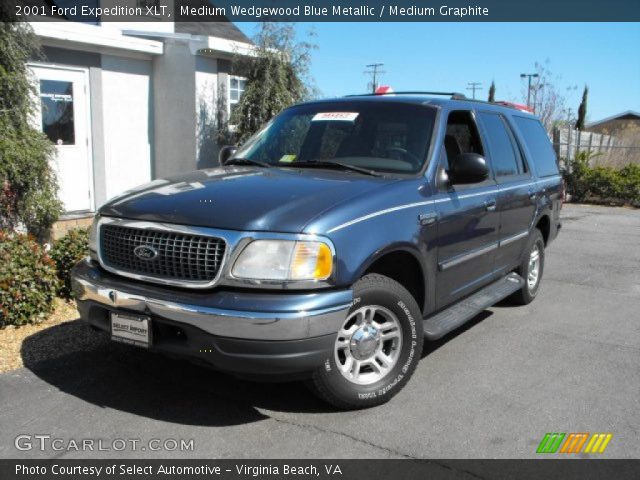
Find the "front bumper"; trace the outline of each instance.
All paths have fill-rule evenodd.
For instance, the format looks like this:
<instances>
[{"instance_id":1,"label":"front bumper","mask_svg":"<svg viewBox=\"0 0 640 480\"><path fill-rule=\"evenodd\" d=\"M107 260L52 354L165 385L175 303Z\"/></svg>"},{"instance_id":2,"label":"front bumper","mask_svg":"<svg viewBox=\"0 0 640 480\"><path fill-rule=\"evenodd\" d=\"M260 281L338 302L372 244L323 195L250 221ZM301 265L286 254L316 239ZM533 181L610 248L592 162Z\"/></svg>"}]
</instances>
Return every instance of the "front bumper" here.
<instances>
[{"instance_id":1,"label":"front bumper","mask_svg":"<svg viewBox=\"0 0 640 480\"><path fill-rule=\"evenodd\" d=\"M81 317L91 325L105 331L110 331L110 312L118 311L148 315L151 319L153 341L149 349L193 358L203 361L218 369L240 374L277 375L309 372L323 363L332 351L336 333L345 319L352 300L351 289L299 293L225 290L209 291L181 289L148 284L123 278L105 271L94 262L83 260L74 267L71 273L73 290Z\"/></svg>"}]
</instances>

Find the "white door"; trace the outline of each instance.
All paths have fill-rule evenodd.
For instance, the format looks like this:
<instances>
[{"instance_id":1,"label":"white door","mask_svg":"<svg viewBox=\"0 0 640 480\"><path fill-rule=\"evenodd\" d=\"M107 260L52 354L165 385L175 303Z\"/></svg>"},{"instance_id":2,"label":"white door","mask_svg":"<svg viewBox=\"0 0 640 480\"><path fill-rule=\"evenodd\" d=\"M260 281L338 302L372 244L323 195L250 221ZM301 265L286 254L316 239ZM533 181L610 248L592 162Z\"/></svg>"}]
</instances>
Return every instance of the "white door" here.
<instances>
[{"instance_id":1,"label":"white door","mask_svg":"<svg viewBox=\"0 0 640 480\"><path fill-rule=\"evenodd\" d=\"M30 65L38 82L37 89L39 97L37 103L36 121L39 127L55 145L57 153L54 163L60 189L59 196L67 212L74 212L92 210L92 164L90 130L89 125L88 74L86 70Z\"/></svg>"}]
</instances>

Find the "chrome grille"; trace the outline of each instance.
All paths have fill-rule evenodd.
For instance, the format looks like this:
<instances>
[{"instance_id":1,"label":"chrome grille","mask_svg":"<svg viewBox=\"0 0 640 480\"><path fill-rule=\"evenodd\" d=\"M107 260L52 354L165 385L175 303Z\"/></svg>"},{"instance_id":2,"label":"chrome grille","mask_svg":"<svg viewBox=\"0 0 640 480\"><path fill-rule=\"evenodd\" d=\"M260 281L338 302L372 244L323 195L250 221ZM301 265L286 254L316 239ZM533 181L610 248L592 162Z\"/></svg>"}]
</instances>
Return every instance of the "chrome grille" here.
<instances>
[{"instance_id":1,"label":"chrome grille","mask_svg":"<svg viewBox=\"0 0 640 480\"><path fill-rule=\"evenodd\" d=\"M186 282L209 283L215 279L220 269L225 251L225 241L219 238L142 228L136 228L113 225L102 225L100 229L100 241L101 259L105 266L122 272L156 278L160 280L181 280ZM152 259L139 258L133 251L139 246L151 247L158 254Z\"/></svg>"}]
</instances>

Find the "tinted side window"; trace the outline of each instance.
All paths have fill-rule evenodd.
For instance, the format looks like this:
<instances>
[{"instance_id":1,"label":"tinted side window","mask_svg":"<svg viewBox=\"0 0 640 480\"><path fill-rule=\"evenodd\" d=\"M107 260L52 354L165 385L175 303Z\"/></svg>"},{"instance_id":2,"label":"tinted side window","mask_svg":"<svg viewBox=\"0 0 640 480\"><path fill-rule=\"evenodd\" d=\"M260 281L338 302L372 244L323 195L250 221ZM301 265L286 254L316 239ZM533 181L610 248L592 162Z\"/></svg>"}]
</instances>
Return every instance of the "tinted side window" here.
<instances>
[{"instance_id":1,"label":"tinted side window","mask_svg":"<svg viewBox=\"0 0 640 480\"><path fill-rule=\"evenodd\" d=\"M504 121L500 115L486 112L481 112L479 115L486 132L487 140L489 145L492 167L497 177L501 177L515 175L519 173L516 149L507 130Z\"/></svg>"},{"instance_id":2,"label":"tinted side window","mask_svg":"<svg viewBox=\"0 0 640 480\"><path fill-rule=\"evenodd\" d=\"M537 119L514 116L515 123L532 157L529 161L535 162L537 174L541 177L559 174L558 166L555 153L544 128Z\"/></svg>"}]
</instances>

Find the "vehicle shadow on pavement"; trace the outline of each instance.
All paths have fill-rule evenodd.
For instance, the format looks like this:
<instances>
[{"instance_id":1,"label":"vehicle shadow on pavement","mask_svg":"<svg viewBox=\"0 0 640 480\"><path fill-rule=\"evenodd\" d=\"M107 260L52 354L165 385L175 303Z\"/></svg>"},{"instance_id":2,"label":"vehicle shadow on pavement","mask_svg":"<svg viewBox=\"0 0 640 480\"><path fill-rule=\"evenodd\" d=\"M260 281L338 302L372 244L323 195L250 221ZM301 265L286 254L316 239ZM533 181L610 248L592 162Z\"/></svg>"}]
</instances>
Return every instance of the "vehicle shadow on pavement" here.
<instances>
[{"instance_id":1,"label":"vehicle shadow on pavement","mask_svg":"<svg viewBox=\"0 0 640 480\"><path fill-rule=\"evenodd\" d=\"M463 334L467 331L487 318L493 315L493 312L488 310L484 310L457 329L453 331L436 341L425 341L421 358L423 359L443 346L450 341Z\"/></svg>"},{"instance_id":2,"label":"vehicle shadow on pavement","mask_svg":"<svg viewBox=\"0 0 640 480\"><path fill-rule=\"evenodd\" d=\"M173 359L141 349L111 342L107 333L94 331L82 321L76 320L43 330L25 339L22 345L21 353L24 365L41 379L63 392L95 405L167 422L189 425L212 426L224 426L239 425L267 419L268 415L261 413L260 409L289 412L322 413L334 411L331 407L317 399L301 382L277 383L262 383L246 381L179 359Z\"/></svg>"}]
</instances>

